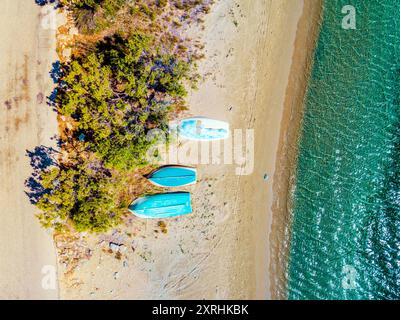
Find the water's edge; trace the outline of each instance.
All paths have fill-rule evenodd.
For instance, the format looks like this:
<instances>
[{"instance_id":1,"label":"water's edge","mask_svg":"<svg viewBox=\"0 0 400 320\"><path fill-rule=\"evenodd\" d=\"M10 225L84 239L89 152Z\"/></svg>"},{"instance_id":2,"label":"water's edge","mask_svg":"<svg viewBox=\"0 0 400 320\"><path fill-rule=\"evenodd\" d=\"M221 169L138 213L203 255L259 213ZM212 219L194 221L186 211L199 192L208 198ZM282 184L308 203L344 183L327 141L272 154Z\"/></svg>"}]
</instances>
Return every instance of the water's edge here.
<instances>
[{"instance_id":1,"label":"water's edge","mask_svg":"<svg viewBox=\"0 0 400 320\"><path fill-rule=\"evenodd\" d=\"M305 95L312 67L314 52L320 29L322 17L322 0L305 0L302 15L298 23L290 73L286 90L283 113L280 128L280 135L273 184L272 220L270 238L270 252L271 258L269 267L270 281L270 291L272 299L287 299L287 267L290 239L290 222L289 209L291 205L289 195L293 186L298 150L298 143L303 115Z\"/></svg>"},{"instance_id":2,"label":"water's edge","mask_svg":"<svg viewBox=\"0 0 400 320\"><path fill-rule=\"evenodd\" d=\"M356 10L357 30L346 30L342 28L342 8L349 3L343 0L331 0L324 3L322 26L314 58L314 63L308 87L299 148L291 214L291 234L288 264L288 299L395 299L400 297L400 170L399 166L400 152L400 28L396 22L400 20L400 3L395 1L355 0L351 2Z\"/></svg>"}]
</instances>

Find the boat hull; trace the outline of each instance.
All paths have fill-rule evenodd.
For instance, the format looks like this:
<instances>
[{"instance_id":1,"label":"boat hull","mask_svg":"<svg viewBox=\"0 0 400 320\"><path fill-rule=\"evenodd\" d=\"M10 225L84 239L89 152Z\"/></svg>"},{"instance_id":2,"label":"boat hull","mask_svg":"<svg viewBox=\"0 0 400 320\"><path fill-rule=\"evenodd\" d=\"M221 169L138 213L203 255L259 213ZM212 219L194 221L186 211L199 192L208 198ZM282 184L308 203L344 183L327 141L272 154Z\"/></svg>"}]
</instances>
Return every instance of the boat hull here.
<instances>
[{"instance_id":1,"label":"boat hull","mask_svg":"<svg viewBox=\"0 0 400 320\"><path fill-rule=\"evenodd\" d=\"M129 206L129 210L135 215L142 218L153 219L158 219L175 217L192 213L191 200L190 193L186 192L174 192L172 193L167 193L151 195L140 198L136 200Z\"/></svg>"},{"instance_id":2,"label":"boat hull","mask_svg":"<svg viewBox=\"0 0 400 320\"><path fill-rule=\"evenodd\" d=\"M185 167L181 166L165 166L151 173L147 178L149 181L158 186L165 187L177 187L189 185L195 183L197 179L197 170L194 168Z\"/></svg>"}]
</instances>

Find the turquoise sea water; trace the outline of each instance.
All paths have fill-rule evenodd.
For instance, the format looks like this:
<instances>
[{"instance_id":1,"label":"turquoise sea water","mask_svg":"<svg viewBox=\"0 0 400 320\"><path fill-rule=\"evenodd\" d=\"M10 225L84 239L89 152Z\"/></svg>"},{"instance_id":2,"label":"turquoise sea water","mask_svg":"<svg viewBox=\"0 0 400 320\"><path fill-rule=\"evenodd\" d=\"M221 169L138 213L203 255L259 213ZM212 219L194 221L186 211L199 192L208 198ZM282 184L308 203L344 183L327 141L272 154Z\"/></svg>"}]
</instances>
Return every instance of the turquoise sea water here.
<instances>
[{"instance_id":1,"label":"turquoise sea water","mask_svg":"<svg viewBox=\"0 0 400 320\"><path fill-rule=\"evenodd\" d=\"M400 299L400 37L400 0L325 0L322 27L315 54L314 64L307 94L300 145L292 212L292 237L290 247L288 271L288 298L293 299ZM343 30L341 26L343 15L341 11L342 7L350 4L356 8L356 30Z\"/></svg>"}]
</instances>

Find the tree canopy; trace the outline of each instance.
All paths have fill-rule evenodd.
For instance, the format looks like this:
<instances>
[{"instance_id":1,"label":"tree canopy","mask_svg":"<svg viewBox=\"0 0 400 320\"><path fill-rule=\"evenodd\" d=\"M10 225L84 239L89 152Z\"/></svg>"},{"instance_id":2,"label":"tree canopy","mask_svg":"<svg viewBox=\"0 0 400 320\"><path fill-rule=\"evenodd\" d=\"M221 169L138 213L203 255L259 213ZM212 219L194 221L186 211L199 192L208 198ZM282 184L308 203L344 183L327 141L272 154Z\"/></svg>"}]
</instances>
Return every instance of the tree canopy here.
<instances>
[{"instance_id":1,"label":"tree canopy","mask_svg":"<svg viewBox=\"0 0 400 320\"><path fill-rule=\"evenodd\" d=\"M139 178L131 179L139 169L150 168L146 160L147 153L154 142L147 134L154 128L168 134L168 119L184 107L186 94L186 86L193 83L195 67L194 60L184 49L185 54L177 54L175 36L165 37L141 30L133 31L127 27L128 32L117 32L103 37L85 51L71 57L69 61L61 63L54 106L59 114L60 126L60 155L55 164L37 169L26 184L34 189L27 193L40 210L39 218L44 227L51 228L62 231L72 227L77 231L104 232L117 225L122 221L132 197L149 190L140 185ZM63 0L59 2L73 11L77 24L83 21L79 19L86 15L105 17L111 19L131 1L125 0ZM134 1L134 4L150 10L146 1ZM163 7L167 5L166 1L152 2L152 6ZM137 182L136 191L130 191L132 184Z\"/></svg>"},{"instance_id":2,"label":"tree canopy","mask_svg":"<svg viewBox=\"0 0 400 320\"><path fill-rule=\"evenodd\" d=\"M145 164L144 155L151 143L146 136L148 131L155 128L167 130L168 115L177 104L181 104L187 93L183 83L188 77L190 69L188 64L169 54L163 54L159 48L152 46L152 41L150 37L139 34L134 34L126 40L116 36L99 43L94 52L78 59L65 66L65 72L57 99L60 113L72 117L75 121L77 133L85 135L87 150L95 152L99 158L103 160L107 166L117 169L128 170L137 165Z\"/></svg>"}]
</instances>

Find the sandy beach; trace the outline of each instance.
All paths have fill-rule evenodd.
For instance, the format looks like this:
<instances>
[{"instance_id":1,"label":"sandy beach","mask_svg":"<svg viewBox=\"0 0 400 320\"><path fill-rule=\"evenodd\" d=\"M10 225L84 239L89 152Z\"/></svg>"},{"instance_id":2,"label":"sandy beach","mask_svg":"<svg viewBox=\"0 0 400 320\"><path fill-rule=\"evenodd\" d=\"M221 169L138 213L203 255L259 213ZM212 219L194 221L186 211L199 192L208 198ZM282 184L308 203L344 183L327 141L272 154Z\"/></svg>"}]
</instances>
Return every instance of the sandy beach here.
<instances>
[{"instance_id":1,"label":"sandy beach","mask_svg":"<svg viewBox=\"0 0 400 320\"><path fill-rule=\"evenodd\" d=\"M46 12L32 1L20 0L1 0L0 5L0 28L1 32L0 51L0 96L1 102L0 115L0 175L1 179L0 192L0 299L53 299L58 297L57 281L46 282L46 275L56 275L56 262L55 251L51 234L42 229L35 217L36 209L30 202L24 191L24 183L32 171L27 151L41 145L54 146L55 142L51 139L57 132L57 124L56 115L46 103L46 98L52 90L52 83L49 73L52 63L56 61L55 46L55 30L49 28L45 20ZM44 278L44 287L41 285Z\"/></svg>"},{"instance_id":2,"label":"sandy beach","mask_svg":"<svg viewBox=\"0 0 400 320\"><path fill-rule=\"evenodd\" d=\"M192 90L188 98L189 109L184 115L206 116L229 122L234 135L224 143L209 145L178 141L177 146L180 155L195 151L192 157L180 157L174 162L198 167L199 183L182 189L192 192L194 211L192 215L164 221L165 225L132 217L126 224L106 235L98 236L81 234L74 244L81 257L75 269L69 273L64 257L68 252L66 243L58 242L58 265L51 233L41 228L35 216L36 212L25 193L24 183L32 171L27 151L39 146L55 147L54 137L57 132L57 116L45 102L53 87L49 73L52 63L57 60L55 49L55 30L47 19L48 9L23 0L3 0L0 5L2 40L0 46L1 57L0 70L2 99L0 173L3 181L0 187L1 221L0 278L0 299L37 299L83 299L257 299L284 298L286 254L287 250L288 198L293 171L298 130L301 122L302 108L320 14L320 2L316 0L268 0L246 1L217 0L202 26L188 30L189 35L204 44L205 59L199 63L199 72L203 77L197 90ZM53 288L42 288L43 277L53 271L58 273L60 283ZM109 243L119 244L118 254L110 248Z\"/></svg>"},{"instance_id":3,"label":"sandy beach","mask_svg":"<svg viewBox=\"0 0 400 320\"><path fill-rule=\"evenodd\" d=\"M393 213L398 211L398 191L395 140L398 128L396 78L391 72L399 69L397 62L389 59L400 50L398 31L391 23L399 3L379 8L379 4L356 6L364 18L357 21L361 28L368 21L370 32L363 34L345 27L337 28L337 4L325 2L321 36L318 41L317 61L313 67L314 52L322 21L323 0L296 0L106 1L37 4L34 0L0 0L0 300L166 299L170 300L337 299L392 299L398 296L396 257L396 220ZM230 138L222 141L206 142L188 141L171 134L167 149L156 153L167 158L156 166L167 164L191 166L197 169L197 183L177 188L154 187L147 179L153 167L142 160L150 144L145 141L147 131L172 132L177 119L195 116L211 118L230 123ZM158 202L141 218L129 212L131 199L151 193L190 191L193 213L160 220L145 218L166 212L174 214L189 206L166 201ZM37 218L39 207L43 210L50 229L43 229ZM198 63L199 81L196 88L189 86L196 77L192 62ZM110 230L105 234L95 234L73 230ZM295 199L295 219L292 225L291 199ZM356 7L348 6L348 21ZM305 98L309 82L307 108L304 114ZM45 171L58 162L58 170ZM298 145L304 116L303 138ZM350 49L350 57L343 48L345 42ZM300 167L296 186L296 164ZM176 182L189 178L180 174ZM349 93L356 93L352 103Z\"/></svg>"},{"instance_id":4,"label":"sandy beach","mask_svg":"<svg viewBox=\"0 0 400 320\"><path fill-rule=\"evenodd\" d=\"M284 229L272 224L273 210L279 215L276 204L285 201L288 190L285 186L288 178L282 171L286 164L282 159L286 131L290 123L291 109L301 110L308 70L307 60L313 50L315 35L311 32L319 17L318 1L287 0L227 1L215 1L210 14L206 16L204 28L190 30L190 34L204 44L205 59L200 63L200 74L205 75L198 89L191 92L188 101L189 110L186 115L205 116L227 121L243 135L243 148L248 150L245 165L240 167L240 156L231 158L226 151L236 147L238 140L230 140L218 146L199 146L198 162L176 161L185 164L197 164L199 179L198 184L181 189L192 192L194 213L188 216L165 220L161 228L157 221L145 221L132 217L127 224L104 236L80 235L79 246L90 252L90 258L83 259L74 271L65 273L69 266L65 263L59 265L60 295L63 299L259 299L277 298L275 278L283 276L284 262L275 263L276 243L281 238L281 233L270 231ZM180 142L181 154L196 147ZM110 242L119 244L118 254L109 247Z\"/></svg>"}]
</instances>

